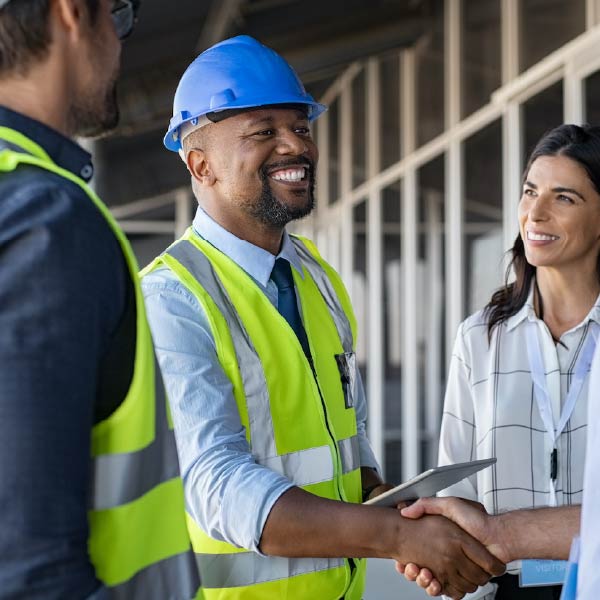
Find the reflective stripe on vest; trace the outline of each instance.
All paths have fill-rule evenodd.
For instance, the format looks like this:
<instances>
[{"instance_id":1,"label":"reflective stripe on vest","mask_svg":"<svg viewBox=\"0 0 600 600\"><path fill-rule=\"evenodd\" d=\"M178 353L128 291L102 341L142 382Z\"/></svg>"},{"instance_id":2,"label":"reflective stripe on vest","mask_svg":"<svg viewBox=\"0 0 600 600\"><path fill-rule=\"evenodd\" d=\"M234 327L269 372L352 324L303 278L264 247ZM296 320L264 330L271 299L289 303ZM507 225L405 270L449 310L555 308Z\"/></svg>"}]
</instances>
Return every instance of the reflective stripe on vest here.
<instances>
[{"instance_id":1,"label":"reflective stripe on vest","mask_svg":"<svg viewBox=\"0 0 600 600\"><path fill-rule=\"evenodd\" d=\"M238 363L248 365L241 373L249 412L254 416L250 421L250 434L253 454L259 462L267 458L277 456L266 380L262 364L245 329L235 310L227 293L207 257L187 240L181 240L168 249L167 253L174 258L199 281L220 310L227 323L234 345Z\"/></svg>"},{"instance_id":2,"label":"reflective stripe on vest","mask_svg":"<svg viewBox=\"0 0 600 600\"><path fill-rule=\"evenodd\" d=\"M83 180L55 164L41 147L18 132L1 126L0 171L9 172L24 164L47 170L80 187L104 217L119 242L135 287L136 309L136 349L134 371L127 397L114 414L92 428L93 462L89 518L90 533L89 552L97 574L107 587L107 597L122 600L188 600L196 595L199 585L198 573L185 527L182 484L178 476L178 466L173 433L169 428L165 400L157 397L154 390L154 352L146 319L140 286L137 276L137 263L127 239L106 207ZM147 418L152 413L155 419Z\"/></svg>"},{"instance_id":3,"label":"reflective stripe on vest","mask_svg":"<svg viewBox=\"0 0 600 600\"><path fill-rule=\"evenodd\" d=\"M137 573L126 582L108 590L108 597L112 600L130 600L134 599L155 600L178 600L183 599L190 600L194 598L199 600L203 597L199 589L199 582L197 578L198 566L192 553L188 552L167 558ZM175 590L173 582L178 582Z\"/></svg>"},{"instance_id":4,"label":"reflective stripe on vest","mask_svg":"<svg viewBox=\"0 0 600 600\"><path fill-rule=\"evenodd\" d=\"M265 557L252 552L231 554L197 554L199 570L203 573L203 587L207 589L240 587L289 578L294 576L312 572L317 572L344 567L344 559L338 558L297 558Z\"/></svg>"},{"instance_id":5,"label":"reflective stripe on vest","mask_svg":"<svg viewBox=\"0 0 600 600\"><path fill-rule=\"evenodd\" d=\"M246 404L249 416L248 423L252 454L258 463L286 477L300 487L331 481L335 478L335 469L330 446L326 445L305 449L281 455L277 453L269 395L264 368L248 333L210 259L191 241L184 238L172 245L165 253L190 274L212 300L227 324L238 365L244 365L240 370ZM200 568L204 589L223 589L276 581L296 575L302 575L345 567L345 559L324 559L264 557L254 553L206 553L196 547L198 564ZM312 256L300 240L294 240L303 264L321 292L345 352L352 352L353 342L351 326L325 270ZM342 475L360 469L359 444L357 434L337 441Z\"/></svg>"},{"instance_id":6,"label":"reflective stripe on vest","mask_svg":"<svg viewBox=\"0 0 600 600\"><path fill-rule=\"evenodd\" d=\"M179 476L178 458L173 431L169 429L165 403L160 401L156 403L155 426L155 439L146 447L135 452L98 455L94 460L94 479L89 497L91 510L103 510L116 507L130 502L144 495L158 484ZM152 465L153 469L149 470L147 465Z\"/></svg>"},{"instance_id":7,"label":"reflective stripe on vest","mask_svg":"<svg viewBox=\"0 0 600 600\"><path fill-rule=\"evenodd\" d=\"M360 451L358 437L357 435L338 441L338 447L342 464L342 472L345 474L354 470L360 468Z\"/></svg>"},{"instance_id":8,"label":"reflective stripe on vest","mask_svg":"<svg viewBox=\"0 0 600 600\"><path fill-rule=\"evenodd\" d=\"M214 302L227 322L239 364L250 365L241 374L249 413L253 414L249 422L252 453L259 463L291 479L296 485L303 486L332 479L335 474L329 447L312 448L285 455L278 455L275 443L268 391L262 363L255 351L249 336L222 284L208 258L186 239L176 242L166 252L178 261L202 286ZM352 334L350 325L327 275L300 240L294 239L297 249L304 248L301 256L304 265L324 294L327 305L340 335L345 351L352 352ZM338 442L342 464L342 472L346 473L360 467L359 445L357 435ZM310 255L311 259L306 259L306 254Z\"/></svg>"}]
</instances>

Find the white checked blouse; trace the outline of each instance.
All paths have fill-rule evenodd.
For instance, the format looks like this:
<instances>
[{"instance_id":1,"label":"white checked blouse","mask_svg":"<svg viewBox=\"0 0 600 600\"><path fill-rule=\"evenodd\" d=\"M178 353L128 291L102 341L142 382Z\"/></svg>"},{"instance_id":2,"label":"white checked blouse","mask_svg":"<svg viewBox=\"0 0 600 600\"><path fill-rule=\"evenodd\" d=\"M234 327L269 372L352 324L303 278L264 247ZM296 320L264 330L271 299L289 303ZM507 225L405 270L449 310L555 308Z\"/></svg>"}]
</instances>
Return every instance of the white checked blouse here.
<instances>
[{"instance_id":1,"label":"white checked blouse","mask_svg":"<svg viewBox=\"0 0 600 600\"><path fill-rule=\"evenodd\" d=\"M534 315L532 286L527 302L520 311L495 329L489 342L486 322L481 311L467 318L459 327L451 361L443 414L439 454L439 465L491 457L498 458L495 465L444 491L441 495L453 495L480 501L491 514L517 508L548 506L550 498L550 472L553 443L544 426L535 398L528 357L525 331L530 320L537 323L547 385L552 403L553 418L556 427L574 372L575 365L586 337L592 335L591 321L600 324L600 296L584 320L580 324L563 334L559 344L555 344L545 324ZM573 412L557 442L558 464L556 487L558 505L581 504L582 497L587 421L588 372Z\"/></svg>"}]
</instances>

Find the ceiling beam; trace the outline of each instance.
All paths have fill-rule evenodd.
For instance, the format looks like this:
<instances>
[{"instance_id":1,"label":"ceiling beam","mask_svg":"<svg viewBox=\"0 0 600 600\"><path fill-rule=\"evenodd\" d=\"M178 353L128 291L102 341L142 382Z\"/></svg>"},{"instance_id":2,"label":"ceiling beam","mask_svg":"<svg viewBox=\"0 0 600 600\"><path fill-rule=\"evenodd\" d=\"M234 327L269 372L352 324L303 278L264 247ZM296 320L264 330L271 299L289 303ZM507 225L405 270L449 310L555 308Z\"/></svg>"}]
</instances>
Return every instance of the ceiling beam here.
<instances>
[{"instance_id":1,"label":"ceiling beam","mask_svg":"<svg viewBox=\"0 0 600 600\"><path fill-rule=\"evenodd\" d=\"M240 18L244 0L213 0L210 7L209 12L204 23L200 36L196 44L196 53L200 53L226 37L230 31L232 23Z\"/></svg>"}]
</instances>

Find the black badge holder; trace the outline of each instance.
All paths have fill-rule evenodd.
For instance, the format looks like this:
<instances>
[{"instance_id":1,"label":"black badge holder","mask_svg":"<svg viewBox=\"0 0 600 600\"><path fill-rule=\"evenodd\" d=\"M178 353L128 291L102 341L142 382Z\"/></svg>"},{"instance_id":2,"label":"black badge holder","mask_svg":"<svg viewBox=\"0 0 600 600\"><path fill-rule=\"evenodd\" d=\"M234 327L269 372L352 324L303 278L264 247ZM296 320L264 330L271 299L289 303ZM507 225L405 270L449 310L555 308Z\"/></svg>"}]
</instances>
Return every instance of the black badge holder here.
<instances>
[{"instance_id":1,"label":"black badge holder","mask_svg":"<svg viewBox=\"0 0 600 600\"><path fill-rule=\"evenodd\" d=\"M353 408L356 394L356 356L354 352L348 352L334 355L340 375L344 397L345 407L347 408Z\"/></svg>"}]
</instances>

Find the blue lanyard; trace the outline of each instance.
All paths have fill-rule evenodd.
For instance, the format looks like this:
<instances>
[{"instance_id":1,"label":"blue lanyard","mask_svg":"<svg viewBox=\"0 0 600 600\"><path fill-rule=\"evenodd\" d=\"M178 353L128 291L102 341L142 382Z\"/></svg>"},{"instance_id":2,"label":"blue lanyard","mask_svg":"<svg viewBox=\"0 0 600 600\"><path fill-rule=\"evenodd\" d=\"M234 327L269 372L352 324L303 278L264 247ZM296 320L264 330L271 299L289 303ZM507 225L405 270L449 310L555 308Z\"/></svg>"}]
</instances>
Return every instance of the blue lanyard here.
<instances>
[{"instance_id":1,"label":"blue lanyard","mask_svg":"<svg viewBox=\"0 0 600 600\"><path fill-rule=\"evenodd\" d=\"M552 439L554 447L551 456L551 506L556 506L555 482L557 471L557 457L556 442L563 431L572 414L591 365L596 345L597 332L595 330L596 323L590 322L588 334L575 366L574 375L569 388L557 427L554 427L551 399L547 387L541 348L538 333L538 326L537 321L529 321L526 333L527 349L537 406L546 430Z\"/></svg>"}]
</instances>

